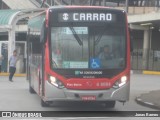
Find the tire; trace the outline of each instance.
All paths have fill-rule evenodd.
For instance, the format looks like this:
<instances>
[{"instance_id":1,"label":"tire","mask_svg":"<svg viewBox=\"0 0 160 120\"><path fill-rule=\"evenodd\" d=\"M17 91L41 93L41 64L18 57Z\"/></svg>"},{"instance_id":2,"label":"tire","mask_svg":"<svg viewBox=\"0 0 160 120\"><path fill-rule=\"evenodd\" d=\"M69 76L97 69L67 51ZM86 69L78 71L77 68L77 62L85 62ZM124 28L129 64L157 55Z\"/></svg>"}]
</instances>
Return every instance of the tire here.
<instances>
[{"instance_id":1,"label":"tire","mask_svg":"<svg viewBox=\"0 0 160 120\"><path fill-rule=\"evenodd\" d=\"M116 103L115 101L108 101L104 103L106 108L114 108Z\"/></svg>"},{"instance_id":2,"label":"tire","mask_svg":"<svg viewBox=\"0 0 160 120\"><path fill-rule=\"evenodd\" d=\"M29 77L28 77L29 78L29 91L31 94L35 94L36 93L35 90L32 88L32 86L31 86L31 76L30 76L30 72L29 72ZM30 68L29 68L30 69ZM29 71L30 71L30 70Z\"/></svg>"},{"instance_id":3,"label":"tire","mask_svg":"<svg viewBox=\"0 0 160 120\"><path fill-rule=\"evenodd\" d=\"M36 93L34 89L30 86L29 87L29 91L31 94L35 94Z\"/></svg>"},{"instance_id":4,"label":"tire","mask_svg":"<svg viewBox=\"0 0 160 120\"><path fill-rule=\"evenodd\" d=\"M49 107L49 103L46 102L41 99L41 106L44 107Z\"/></svg>"}]
</instances>

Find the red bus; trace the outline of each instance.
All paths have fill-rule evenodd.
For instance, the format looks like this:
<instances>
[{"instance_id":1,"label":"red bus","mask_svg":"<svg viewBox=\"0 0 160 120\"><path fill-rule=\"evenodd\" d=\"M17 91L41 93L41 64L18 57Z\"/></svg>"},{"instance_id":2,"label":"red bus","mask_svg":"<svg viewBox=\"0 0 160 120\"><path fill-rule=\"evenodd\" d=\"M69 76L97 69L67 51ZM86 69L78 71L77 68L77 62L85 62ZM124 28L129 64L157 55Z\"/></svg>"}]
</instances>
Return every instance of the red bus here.
<instances>
[{"instance_id":1,"label":"red bus","mask_svg":"<svg viewBox=\"0 0 160 120\"><path fill-rule=\"evenodd\" d=\"M59 7L53 7L49 8L40 14L30 19L28 24L27 57L27 79L29 79L29 89L31 93L37 93L41 98L41 106L48 106L49 103L57 101L87 101L102 102L108 107L114 107L116 102L116 101L125 102L129 100L130 82L130 40L126 12L122 10L118 10L106 7L86 6L63 6Z\"/></svg>"}]
</instances>

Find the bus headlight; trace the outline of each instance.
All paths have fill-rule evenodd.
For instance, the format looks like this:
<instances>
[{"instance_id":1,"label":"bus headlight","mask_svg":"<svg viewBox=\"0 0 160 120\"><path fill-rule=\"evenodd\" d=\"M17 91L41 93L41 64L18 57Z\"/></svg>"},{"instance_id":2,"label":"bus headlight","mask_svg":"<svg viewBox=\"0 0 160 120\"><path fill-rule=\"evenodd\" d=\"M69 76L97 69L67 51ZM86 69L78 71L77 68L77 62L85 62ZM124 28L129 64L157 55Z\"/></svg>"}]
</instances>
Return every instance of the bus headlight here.
<instances>
[{"instance_id":1,"label":"bus headlight","mask_svg":"<svg viewBox=\"0 0 160 120\"><path fill-rule=\"evenodd\" d=\"M115 89L119 88L127 83L127 76L123 76L119 79L121 80L116 81L114 85L113 84L113 88L117 88Z\"/></svg>"},{"instance_id":2,"label":"bus headlight","mask_svg":"<svg viewBox=\"0 0 160 120\"><path fill-rule=\"evenodd\" d=\"M126 83L127 81L127 76L123 76L122 78L121 76L121 83Z\"/></svg>"},{"instance_id":3,"label":"bus headlight","mask_svg":"<svg viewBox=\"0 0 160 120\"><path fill-rule=\"evenodd\" d=\"M56 78L52 76L49 76L49 81L48 79L49 83L50 83L56 87L61 89L65 87L64 86L62 82Z\"/></svg>"}]
</instances>

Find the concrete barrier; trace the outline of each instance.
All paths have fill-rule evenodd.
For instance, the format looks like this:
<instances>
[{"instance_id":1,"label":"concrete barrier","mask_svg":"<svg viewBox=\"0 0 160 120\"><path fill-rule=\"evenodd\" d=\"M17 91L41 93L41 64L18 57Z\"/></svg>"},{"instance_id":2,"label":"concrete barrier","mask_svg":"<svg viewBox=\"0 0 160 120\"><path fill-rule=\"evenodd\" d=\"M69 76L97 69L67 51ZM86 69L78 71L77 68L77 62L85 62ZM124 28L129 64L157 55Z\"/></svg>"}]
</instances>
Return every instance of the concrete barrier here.
<instances>
[{"instance_id":1,"label":"concrete barrier","mask_svg":"<svg viewBox=\"0 0 160 120\"><path fill-rule=\"evenodd\" d=\"M15 73L14 76L19 77L25 77L27 75L25 74L21 74ZM9 76L9 73L0 73L0 76Z\"/></svg>"}]
</instances>

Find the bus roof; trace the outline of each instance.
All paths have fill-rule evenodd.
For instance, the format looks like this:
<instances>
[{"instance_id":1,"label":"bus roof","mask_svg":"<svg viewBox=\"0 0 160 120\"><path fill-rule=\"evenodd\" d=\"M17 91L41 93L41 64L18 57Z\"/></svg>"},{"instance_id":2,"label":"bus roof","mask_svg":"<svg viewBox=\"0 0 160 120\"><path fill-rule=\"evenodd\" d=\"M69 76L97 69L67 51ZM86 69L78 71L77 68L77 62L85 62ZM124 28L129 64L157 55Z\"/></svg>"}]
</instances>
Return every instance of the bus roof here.
<instances>
[{"instance_id":1,"label":"bus roof","mask_svg":"<svg viewBox=\"0 0 160 120\"><path fill-rule=\"evenodd\" d=\"M119 11L124 12L126 11L121 9L116 9L112 7L98 6L53 6L48 9L56 9L65 8L69 8L73 9L71 8L75 9L78 8L76 9L84 8L88 9L86 8L90 9L94 9L92 8L97 9L107 9L115 11Z\"/></svg>"}]
</instances>

